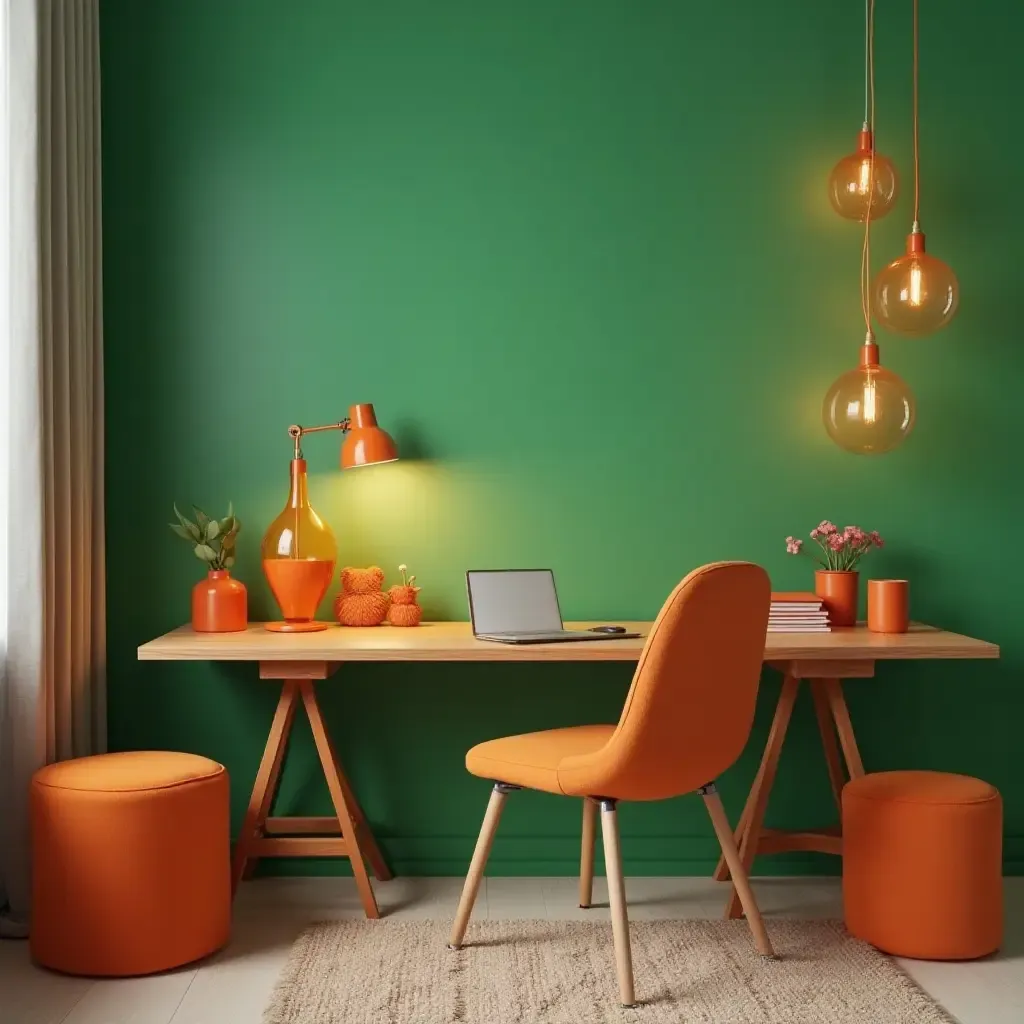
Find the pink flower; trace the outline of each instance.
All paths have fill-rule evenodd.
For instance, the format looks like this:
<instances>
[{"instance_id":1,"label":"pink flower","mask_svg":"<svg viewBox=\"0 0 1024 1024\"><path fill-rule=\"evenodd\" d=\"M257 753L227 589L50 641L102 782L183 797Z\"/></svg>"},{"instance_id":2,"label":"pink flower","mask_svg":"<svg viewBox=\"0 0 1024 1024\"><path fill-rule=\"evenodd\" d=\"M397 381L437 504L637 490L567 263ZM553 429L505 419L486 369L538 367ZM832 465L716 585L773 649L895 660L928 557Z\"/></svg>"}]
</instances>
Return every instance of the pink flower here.
<instances>
[{"instance_id":1,"label":"pink flower","mask_svg":"<svg viewBox=\"0 0 1024 1024\"><path fill-rule=\"evenodd\" d=\"M837 533L837 528L831 521L824 520L818 525L817 529L820 534L827 536Z\"/></svg>"},{"instance_id":2,"label":"pink flower","mask_svg":"<svg viewBox=\"0 0 1024 1024\"><path fill-rule=\"evenodd\" d=\"M810 531L810 535L811 539L817 540L821 534L819 528L815 528Z\"/></svg>"},{"instance_id":3,"label":"pink flower","mask_svg":"<svg viewBox=\"0 0 1024 1024\"><path fill-rule=\"evenodd\" d=\"M884 546L884 542L878 531L871 531L868 535L869 542L876 547L881 548Z\"/></svg>"},{"instance_id":4,"label":"pink flower","mask_svg":"<svg viewBox=\"0 0 1024 1024\"><path fill-rule=\"evenodd\" d=\"M786 550L788 554L796 555L800 553L803 541L790 536L786 537Z\"/></svg>"},{"instance_id":5,"label":"pink flower","mask_svg":"<svg viewBox=\"0 0 1024 1024\"><path fill-rule=\"evenodd\" d=\"M857 526L846 526L843 532L844 539L855 546L860 547L867 541L867 535L864 530Z\"/></svg>"},{"instance_id":6,"label":"pink flower","mask_svg":"<svg viewBox=\"0 0 1024 1024\"><path fill-rule=\"evenodd\" d=\"M833 551L838 552L843 550L846 545L846 540L842 534L835 532L828 539L828 545Z\"/></svg>"}]
</instances>

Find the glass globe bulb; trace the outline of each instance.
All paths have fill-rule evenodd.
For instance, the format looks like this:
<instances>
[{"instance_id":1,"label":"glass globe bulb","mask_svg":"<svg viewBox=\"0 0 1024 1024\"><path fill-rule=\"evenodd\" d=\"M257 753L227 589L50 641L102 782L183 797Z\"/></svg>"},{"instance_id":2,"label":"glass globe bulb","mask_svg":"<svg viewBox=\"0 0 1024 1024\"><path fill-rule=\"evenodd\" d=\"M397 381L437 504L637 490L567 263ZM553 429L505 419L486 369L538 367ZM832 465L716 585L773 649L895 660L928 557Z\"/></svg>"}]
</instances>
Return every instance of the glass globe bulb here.
<instances>
[{"instance_id":1,"label":"glass globe bulb","mask_svg":"<svg viewBox=\"0 0 1024 1024\"><path fill-rule=\"evenodd\" d=\"M940 329L951 321L958 307L959 285L953 271L945 262L925 252L924 235L919 231L914 231L908 238L906 254L893 261L878 274L874 286L875 301L874 308L879 322L888 329L910 336L924 336Z\"/></svg>"},{"instance_id":2,"label":"glass globe bulb","mask_svg":"<svg viewBox=\"0 0 1024 1024\"><path fill-rule=\"evenodd\" d=\"M879 365L876 345L869 343L863 346L860 366L841 375L830 387L824 399L822 413L825 427L832 440L842 448L856 454L876 454L888 451L899 445L912 430L915 419L915 402L909 387L899 376Z\"/></svg>"},{"instance_id":3,"label":"glass globe bulb","mask_svg":"<svg viewBox=\"0 0 1024 1024\"><path fill-rule=\"evenodd\" d=\"M870 205L872 221L882 218L894 207L898 194L898 176L892 163L887 157L873 150L872 132L864 129L860 134L857 150L839 160L830 174L828 185L829 197L834 210L842 217L852 220L863 221Z\"/></svg>"}]
</instances>

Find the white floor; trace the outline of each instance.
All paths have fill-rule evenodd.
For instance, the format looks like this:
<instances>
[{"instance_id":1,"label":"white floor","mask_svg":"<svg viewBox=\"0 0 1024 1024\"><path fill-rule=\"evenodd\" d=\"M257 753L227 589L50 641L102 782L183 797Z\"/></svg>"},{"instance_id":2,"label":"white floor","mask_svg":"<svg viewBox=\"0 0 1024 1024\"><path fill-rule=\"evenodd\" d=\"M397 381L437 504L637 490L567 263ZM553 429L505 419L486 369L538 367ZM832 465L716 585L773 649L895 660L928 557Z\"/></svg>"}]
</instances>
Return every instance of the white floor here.
<instances>
[{"instance_id":1,"label":"white floor","mask_svg":"<svg viewBox=\"0 0 1024 1024\"><path fill-rule=\"evenodd\" d=\"M234 939L226 950L199 965L141 979L91 981L57 975L31 966L26 942L0 941L0 1021L7 1024L257 1024L294 938L308 921L362 915L351 878L281 878L245 882L236 901ZM914 978L963 1024L1021 1024L1024 1020L1024 878L1006 879L1007 927L1003 952L987 960L967 963L901 962ZM480 894L475 915L493 918L607 919L607 909L578 910L575 878L487 878ZM632 919L717 917L723 910L727 886L702 878L628 878L627 893ZM755 879L762 910L767 916L842 917L838 879ZM376 886L382 912L397 919L451 918L462 881L454 878L401 878ZM595 879L595 902L605 902L604 879Z\"/></svg>"}]
</instances>

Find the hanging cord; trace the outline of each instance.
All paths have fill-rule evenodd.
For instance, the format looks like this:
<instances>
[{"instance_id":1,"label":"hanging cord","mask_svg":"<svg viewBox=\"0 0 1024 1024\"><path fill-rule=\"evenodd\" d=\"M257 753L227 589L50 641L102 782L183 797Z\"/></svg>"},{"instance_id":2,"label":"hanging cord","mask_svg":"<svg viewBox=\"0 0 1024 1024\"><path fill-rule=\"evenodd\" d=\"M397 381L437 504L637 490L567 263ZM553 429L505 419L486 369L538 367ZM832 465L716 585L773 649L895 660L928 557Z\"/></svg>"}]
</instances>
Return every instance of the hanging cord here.
<instances>
[{"instance_id":1,"label":"hanging cord","mask_svg":"<svg viewBox=\"0 0 1024 1024\"><path fill-rule=\"evenodd\" d=\"M864 219L865 227L861 256L860 279L861 302L867 335L872 335L870 285L870 236L871 214L874 201L875 177L875 148L873 142L869 158L868 196ZM874 130L875 108L874 67L874 22L875 0L866 0L866 113L865 120Z\"/></svg>"},{"instance_id":2,"label":"hanging cord","mask_svg":"<svg viewBox=\"0 0 1024 1024\"><path fill-rule=\"evenodd\" d=\"M866 128L870 128L870 91L871 69L870 44L871 4L872 0L865 0L865 71L864 94L864 124Z\"/></svg>"},{"instance_id":3,"label":"hanging cord","mask_svg":"<svg viewBox=\"0 0 1024 1024\"><path fill-rule=\"evenodd\" d=\"M914 211L913 216L914 230L919 230L920 186L919 155L919 102L918 98L919 86L919 0L913 0L913 153L914 175Z\"/></svg>"}]
</instances>

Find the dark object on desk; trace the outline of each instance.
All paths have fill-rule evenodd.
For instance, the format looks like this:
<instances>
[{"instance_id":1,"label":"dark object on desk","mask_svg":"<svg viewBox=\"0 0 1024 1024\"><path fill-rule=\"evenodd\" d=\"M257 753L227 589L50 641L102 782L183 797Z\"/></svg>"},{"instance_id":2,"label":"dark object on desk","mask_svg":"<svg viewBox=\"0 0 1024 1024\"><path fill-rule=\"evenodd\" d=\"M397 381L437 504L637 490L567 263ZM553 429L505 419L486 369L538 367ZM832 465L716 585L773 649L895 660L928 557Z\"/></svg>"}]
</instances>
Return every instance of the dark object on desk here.
<instances>
[{"instance_id":1,"label":"dark object on desk","mask_svg":"<svg viewBox=\"0 0 1024 1024\"><path fill-rule=\"evenodd\" d=\"M603 625L599 626L590 627L589 631L604 634L625 634L626 630L625 627L617 625Z\"/></svg>"}]
</instances>

